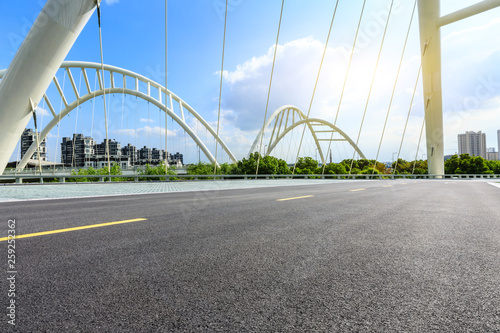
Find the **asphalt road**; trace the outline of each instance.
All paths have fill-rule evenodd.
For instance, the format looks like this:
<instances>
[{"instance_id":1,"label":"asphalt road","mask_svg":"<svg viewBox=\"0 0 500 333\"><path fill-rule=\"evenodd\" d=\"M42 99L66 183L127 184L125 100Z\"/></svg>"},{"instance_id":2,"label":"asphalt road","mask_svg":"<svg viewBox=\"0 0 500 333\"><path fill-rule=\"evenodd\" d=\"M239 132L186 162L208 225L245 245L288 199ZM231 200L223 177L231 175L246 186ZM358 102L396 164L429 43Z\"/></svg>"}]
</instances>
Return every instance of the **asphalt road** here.
<instances>
[{"instance_id":1,"label":"asphalt road","mask_svg":"<svg viewBox=\"0 0 500 333\"><path fill-rule=\"evenodd\" d=\"M332 332L500 332L500 189L483 182L468 181L420 180L416 181L348 181L336 184L92 198L0 203L0 237L7 237L8 219L15 220L15 232L19 235L139 218L147 220L80 230L16 239L15 314L16 330L27 332ZM8 274L4 269L0 293L3 309L10 305ZM13 330L7 316L1 316L0 331ZM7 268L7 241L1 241L0 252Z\"/></svg>"}]
</instances>

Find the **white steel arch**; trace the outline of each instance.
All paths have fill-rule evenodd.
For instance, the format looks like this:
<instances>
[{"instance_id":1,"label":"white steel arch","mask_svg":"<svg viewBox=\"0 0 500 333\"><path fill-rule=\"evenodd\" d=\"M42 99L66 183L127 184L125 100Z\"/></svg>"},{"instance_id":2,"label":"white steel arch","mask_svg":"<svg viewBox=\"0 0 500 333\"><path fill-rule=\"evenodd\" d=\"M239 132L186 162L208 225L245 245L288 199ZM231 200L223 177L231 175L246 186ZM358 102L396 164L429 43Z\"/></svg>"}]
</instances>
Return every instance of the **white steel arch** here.
<instances>
[{"instance_id":1,"label":"white steel arch","mask_svg":"<svg viewBox=\"0 0 500 333\"><path fill-rule=\"evenodd\" d=\"M268 146L267 150L262 154L269 155L279 142L290 132L295 128L301 125L305 124L308 128L315 141L315 143L318 149L322 163L326 163L325 156L320 144L320 141L346 141L354 148L361 158L365 159L366 157L350 137L338 127L324 120L315 118L308 118L298 107L291 105L286 105L279 108L269 117L264 126L264 130L270 127L270 126L274 121L274 124ZM343 139L319 139L317 133L320 132L330 134L330 138L333 132L338 132ZM258 145L263 134L262 128L253 143L249 153L252 153L259 150ZM328 127L330 130L315 130L316 126Z\"/></svg>"},{"instance_id":2,"label":"white steel arch","mask_svg":"<svg viewBox=\"0 0 500 333\"><path fill-rule=\"evenodd\" d=\"M49 110L52 114L53 118L44 128L41 132L39 142L43 141L54 127L68 114L80 105L96 97L106 94L122 94L135 96L144 100L156 106L165 112L183 128L192 138L212 163L216 163L215 159L207 147L185 121L184 112L187 111L199 121L217 141L226 152L233 162L237 161L233 154L228 147L205 120L190 106L179 97L171 92L166 92L164 87L146 77L128 70L109 65L104 65L104 71L108 73L110 87L104 87L100 73L101 69L101 64L88 62L81 62L67 61L62 63L61 68L65 70L74 92L75 98L73 102L69 103L67 97L61 87L56 77L52 78L54 83L65 107L58 115L48 97L45 93L43 97ZM85 95L80 96L74 80L71 69L81 71L87 91ZM87 70L96 70L99 83L99 89L92 91L87 74ZM21 161L18 166L18 170L22 170L27 164L31 155L35 152L37 148L34 142L28 150ZM115 74L122 75L123 79L123 84L119 86L115 84ZM181 115L177 115L173 109L173 100L179 104ZM147 86L147 92L141 92L139 83L144 82ZM159 96L152 96L151 92L151 88L157 89ZM127 81L134 80L135 84L134 87L127 87ZM163 96L168 99L170 103L163 103ZM6 71L0 71L0 80L5 72Z\"/></svg>"}]
</instances>

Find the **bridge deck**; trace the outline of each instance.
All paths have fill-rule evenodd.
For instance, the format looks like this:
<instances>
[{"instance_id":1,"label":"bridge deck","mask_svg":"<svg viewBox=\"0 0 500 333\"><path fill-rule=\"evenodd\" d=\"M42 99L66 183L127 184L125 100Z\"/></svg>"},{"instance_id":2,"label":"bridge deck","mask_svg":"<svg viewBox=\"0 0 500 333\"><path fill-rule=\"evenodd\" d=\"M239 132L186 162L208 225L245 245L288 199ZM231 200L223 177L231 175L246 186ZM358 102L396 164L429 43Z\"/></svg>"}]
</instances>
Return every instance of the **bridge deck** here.
<instances>
[{"instance_id":1,"label":"bridge deck","mask_svg":"<svg viewBox=\"0 0 500 333\"><path fill-rule=\"evenodd\" d=\"M0 223L0 234L7 235L7 219L16 219L15 233L28 237L16 239L17 275L15 283L17 327L20 331L127 331L324 332L500 332L499 310L500 306L500 189L482 181L419 180L373 181L308 182L314 185L218 190L0 203L4 223ZM107 185L54 185L53 189L102 188ZM206 182L220 187L247 182ZM7 283L4 277L0 293L7 297ZM10 187L50 189L51 185ZM4 240L0 245L7 256L7 244ZM264 186L285 181L263 181ZM121 188L122 184L113 184L107 188ZM156 184L137 184L153 188ZM47 231L60 232L39 235Z\"/></svg>"}]
</instances>

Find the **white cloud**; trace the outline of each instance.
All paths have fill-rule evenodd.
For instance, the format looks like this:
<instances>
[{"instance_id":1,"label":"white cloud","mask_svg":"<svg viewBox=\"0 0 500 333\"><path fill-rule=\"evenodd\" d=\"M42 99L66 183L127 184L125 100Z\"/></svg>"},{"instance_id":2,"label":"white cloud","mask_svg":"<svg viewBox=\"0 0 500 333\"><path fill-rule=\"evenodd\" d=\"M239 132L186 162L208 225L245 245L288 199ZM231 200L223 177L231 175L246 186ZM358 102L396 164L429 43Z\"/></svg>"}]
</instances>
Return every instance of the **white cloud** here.
<instances>
[{"instance_id":1,"label":"white cloud","mask_svg":"<svg viewBox=\"0 0 500 333\"><path fill-rule=\"evenodd\" d=\"M274 47L270 47L265 55L253 57L231 71L225 72L225 89L223 93L223 123L226 130L243 135L250 146L263 123ZM307 115L324 47L322 42L309 37L296 40L278 46L276 61L268 112L268 116L278 108L284 105L296 105ZM348 134L356 142L361 121L367 102L368 93L375 68L376 57L368 52L356 54L353 59L342 101L337 126ZM375 156L396 75L398 60L394 61L392 53L388 60L380 62L367 110L367 114L360 140L360 147L368 156ZM321 118L333 123L336 115L348 62L341 48L328 47L313 103L310 112L310 117ZM390 114L405 120L412 94L419 65L417 57L409 57L403 65L396 94ZM384 145L390 143L391 136L385 136ZM310 156L315 152L312 146L309 152L303 152ZM391 146L399 147L395 140ZM389 124L388 131L394 126ZM420 100L415 102L418 108ZM230 140L231 144L238 141Z\"/></svg>"},{"instance_id":2,"label":"white cloud","mask_svg":"<svg viewBox=\"0 0 500 333\"><path fill-rule=\"evenodd\" d=\"M51 114L50 111L47 110L39 106L37 106L36 111L37 115L40 116L49 116Z\"/></svg>"},{"instance_id":3,"label":"white cloud","mask_svg":"<svg viewBox=\"0 0 500 333\"><path fill-rule=\"evenodd\" d=\"M107 5L112 5L119 2L119 0L104 0Z\"/></svg>"},{"instance_id":4,"label":"white cloud","mask_svg":"<svg viewBox=\"0 0 500 333\"><path fill-rule=\"evenodd\" d=\"M155 121L154 119L148 118L142 118L141 117L140 122L150 123L154 123Z\"/></svg>"}]
</instances>

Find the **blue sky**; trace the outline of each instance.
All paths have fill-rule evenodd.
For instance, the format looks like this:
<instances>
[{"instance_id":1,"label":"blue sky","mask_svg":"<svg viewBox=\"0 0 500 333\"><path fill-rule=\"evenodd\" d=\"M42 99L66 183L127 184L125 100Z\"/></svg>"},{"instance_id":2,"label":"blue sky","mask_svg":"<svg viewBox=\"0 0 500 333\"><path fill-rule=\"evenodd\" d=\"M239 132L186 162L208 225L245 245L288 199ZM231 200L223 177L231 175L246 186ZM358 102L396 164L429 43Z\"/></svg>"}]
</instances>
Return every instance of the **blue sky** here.
<instances>
[{"instance_id":1,"label":"blue sky","mask_svg":"<svg viewBox=\"0 0 500 333\"><path fill-rule=\"evenodd\" d=\"M496 132L500 127L500 8L442 28L443 91L445 130L445 155L457 152L457 134L469 130L487 132L487 146L498 149ZM229 0L222 102L221 135L238 159L244 157L263 122L274 45L278 23L281 1L247 0ZM169 0L168 7L168 88L188 103L215 127L217 116L223 29L224 0ZM298 1L286 0L285 4L272 90L268 113L283 105L292 104L307 112L335 4L333 0ZM102 3L102 27L105 63L137 72L163 84L165 67L164 52L165 34L165 1L108 0ZM390 0L368 0L352 65L339 115L337 125L356 141L383 32L382 19L390 4ZM370 158L375 158L413 6L413 0L395 0L394 8L359 142L360 149ZM362 0L340 0L324 65L310 115L333 123L361 8ZM164 147L163 117L157 109L130 97L110 96L110 136L125 144L129 142L138 146ZM420 62L419 52L418 19L413 23L379 159L388 162L398 150ZM23 38L45 3L41 0L1 1L0 6L0 68L7 68ZM103 121L101 99L72 112L48 138L49 154L55 155L62 136L70 136L75 132L102 138L102 133L96 130ZM422 158L425 153L425 139L417 153L417 143L423 118L422 89L419 82L401 155L404 159ZM68 55L67 60L100 62L97 18L95 13ZM169 122L169 151L185 153L188 163L197 161L199 153L177 124ZM442 0L442 15L478 2L474 0ZM352 157L350 148L343 143L333 149L334 161ZM288 146L299 136L296 132L275 154L293 161ZM300 155L315 156L315 148L308 141ZM206 140L206 132L197 128L199 136ZM64 73L58 73L59 81L64 81ZM46 112L44 123L48 122L51 114ZM213 151L213 141L206 144ZM222 161L229 159L222 153ZM199 125L191 120L193 128ZM16 159L17 150L11 159Z\"/></svg>"}]
</instances>

